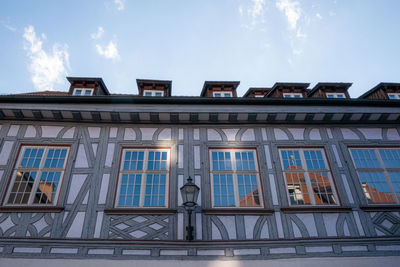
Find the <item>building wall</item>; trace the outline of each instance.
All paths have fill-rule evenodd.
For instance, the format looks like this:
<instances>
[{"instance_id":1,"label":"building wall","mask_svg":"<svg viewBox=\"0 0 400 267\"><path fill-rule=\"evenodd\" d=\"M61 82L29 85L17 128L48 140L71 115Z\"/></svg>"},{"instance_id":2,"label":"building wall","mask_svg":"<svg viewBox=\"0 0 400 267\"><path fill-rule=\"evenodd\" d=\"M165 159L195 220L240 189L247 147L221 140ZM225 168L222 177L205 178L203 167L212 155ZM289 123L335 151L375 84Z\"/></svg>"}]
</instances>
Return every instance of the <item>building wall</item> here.
<instances>
[{"instance_id":1,"label":"building wall","mask_svg":"<svg viewBox=\"0 0 400 267\"><path fill-rule=\"evenodd\" d=\"M400 136L400 127L388 126L347 126L251 125L220 126L216 125L123 125L10 122L3 121L0 130L0 197L4 196L20 146L24 144L64 144L72 146L58 203L64 209L59 212L45 211L19 212L0 211L0 236L10 238L22 238L35 239L48 238L60 240L69 239L81 239L85 242L92 239L113 240L158 240L175 241L184 239L187 216L181 206L182 202L179 189L189 175L202 190L198 202L201 206L197 208L193 216L196 240L271 241L272 247L264 248L254 244L249 248L244 245L236 250L218 246L212 249L214 243L210 243L207 249L200 247L187 250L183 247L175 247L172 252L165 248L164 256L203 255L223 256L246 255L252 256L269 254L284 255L318 253L334 254L350 252L366 256L370 252L380 254L372 238L383 237L393 238L400 236L400 214L398 210L365 211L359 207L367 205L348 151L347 146L399 146ZM106 213L113 207L122 147L171 147L170 195L169 199L170 209L176 209L177 213L166 214L138 213L118 214ZM211 209L208 149L217 147L251 147L257 150L260 167L260 174L266 209L270 209L271 213L247 213L226 214L204 213L201 209ZM350 209L281 210L289 206L278 153L278 147L321 147L325 149L342 206ZM382 241L382 250L395 251L400 249L398 238ZM49 254L52 248L49 240L45 247L22 247L20 253L42 253L45 248ZM341 244L328 241L322 244L312 241L320 238L325 239L354 238L349 242ZM281 244L276 240L308 240L307 246ZM14 241L10 241L1 248L4 254L16 252ZM88 254L91 246L96 251L95 244L85 244L75 253ZM161 251L148 248L147 253L139 249L139 255L164 255ZM99 254L112 255L116 253L109 243ZM365 239L365 242L353 241Z\"/></svg>"}]
</instances>

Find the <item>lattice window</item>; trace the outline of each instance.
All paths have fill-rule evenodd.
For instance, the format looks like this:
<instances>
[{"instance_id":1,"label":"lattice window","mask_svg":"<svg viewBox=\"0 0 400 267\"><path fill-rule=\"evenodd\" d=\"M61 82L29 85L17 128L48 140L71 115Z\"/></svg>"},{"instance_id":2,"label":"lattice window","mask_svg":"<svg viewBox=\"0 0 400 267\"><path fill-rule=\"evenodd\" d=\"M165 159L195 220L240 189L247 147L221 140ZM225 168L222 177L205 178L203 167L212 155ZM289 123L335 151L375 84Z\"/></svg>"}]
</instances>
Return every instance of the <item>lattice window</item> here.
<instances>
[{"instance_id":1,"label":"lattice window","mask_svg":"<svg viewBox=\"0 0 400 267\"><path fill-rule=\"evenodd\" d=\"M369 204L400 204L400 148L350 148L350 153L366 198Z\"/></svg>"},{"instance_id":2,"label":"lattice window","mask_svg":"<svg viewBox=\"0 0 400 267\"><path fill-rule=\"evenodd\" d=\"M343 93L326 93L327 98L339 98L341 99L346 98L345 94Z\"/></svg>"},{"instance_id":3,"label":"lattice window","mask_svg":"<svg viewBox=\"0 0 400 267\"><path fill-rule=\"evenodd\" d=\"M116 207L168 207L169 170L170 166L170 149L124 149L123 154L122 163L120 169Z\"/></svg>"},{"instance_id":4,"label":"lattice window","mask_svg":"<svg viewBox=\"0 0 400 267\"><path fill-rule=\"evenodd\" d=\"M263 207L261 192L260 176L257 161L256 150L252 149L210 149L210 175L212 187L212 199L213 207Z\"/></svg>"},{"instance_id":5,"label":"lattice window","mask_svg":"<svg viewBox=\"0 0 400 267\"><path fill-rule=\"evenodd\" d=\"M160 97L164 96L164 91L156 90L144 90L143 94L145 95L143 96L153 96Z\"/></svg>"},{"instance_id":6,"label":"lattice window","mask_svg":"<svg viewBox=\"0 0 400 267\"><path fill-rule=\"evenodd\" d=\"M228 98L232 97L232 92L228 91L214 91L213 93L213 97L218 98Z\"/></svg>"},{"instance_id":7,"label":"lattice window","mask_svg":"<svg viewBox=\"0 0 400 267\"><path fill-rule=\"evenodd\" d=\"M57 201L60 189L65 170L66 163L69 151L69 147L47 146L22 146L21 151L13 172L5 203L8 205L55 205Z\"/></svg>"},{"instance_id":8,"label":"lattice window","mask_svg":"<svg viewBox=\"0 0 400 267\"><path fill-rule=\"evenodd\" d=\"M286 98L303 98L303 95L300 93L283 93L283 97Z\"/></svg>"},{"instance_id":9,"label":"lattice window","mask_svg":"<svg viewBox=\"0 0 400 267\"><path fill-rule=\"evenodd\" d=\"M94 89L82 88L75 88L73 92L73 95L78 96L89 96L93 95Z\"/></svg>"},{"instance_id":10,"label":"lattice window","mask_svg":"<svg viewBox=\"0 0 400 267\"><path fill-rule=\"evenodd\" d=\"M288 149L279 149L283 174L284 176L288 194L288 198L290 205L338 205L338 200L331 172L327 163L326 157L323 149L303 149L292 148Z\"/></svg>"}]
</instances>

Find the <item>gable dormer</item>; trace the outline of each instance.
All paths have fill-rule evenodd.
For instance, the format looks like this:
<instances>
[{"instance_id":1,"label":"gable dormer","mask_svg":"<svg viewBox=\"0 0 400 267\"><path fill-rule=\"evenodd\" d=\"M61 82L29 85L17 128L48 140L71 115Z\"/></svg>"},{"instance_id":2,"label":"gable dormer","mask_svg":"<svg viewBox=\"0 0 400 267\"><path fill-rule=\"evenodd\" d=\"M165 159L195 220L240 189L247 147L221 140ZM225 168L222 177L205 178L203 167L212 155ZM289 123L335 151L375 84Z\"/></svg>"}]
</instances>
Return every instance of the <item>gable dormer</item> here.
<instances>
[{"instance_id":1,"label":"gable dormer","mask_svg":"<svg viewBox=\"0 0 400 267\"><path fill-rule=\"evenodd\" d=\"M237 94L236 90L238 86L241 83L238 81L205 81L200 97L221 98L236 98Z\"/></svg>"},{"instance_id":2,"label":"gable dormer","mask_svg":"<svg viewBox=\"0 0 400 267\"><path fill-rule=\"evenodd\" d=\"M359 98L364 99L385 99L396 100L400 100L400 83L379 83L379 84L359 97Z\"/></svg>"},{"instance_id":3,"label":"gable dormer","mask_svg":"<svg viewBox=\"0 0 400 267\"><path fill-rule=\"evenodd\" d=\"M348 93L348 88L353 84L351 83L317 83L319 84L315 85L313 89L309 92L308 97L317 98L330 98L345 99L350 98L349 94Z\"/></svg>"},{"instance_id":4,"label":"gable dormer","mask_svg":"<svg viewBox=\"0 0 400 267\"><path fill-rule=\"evenodd\" d=\"M67 77L67 79L70 83L69 95L78 96L93 96L106 95L110 95L110 94L106 86L101 78L79 77Z\"/></svg>"},{"instance_id":5,"label":"gable dormer","mask_svg":"<svg viewBox=\"0 0 400 267\"><path fill-rule=\"evenodd\" d=\"M172 81L164 80L160 80L140 79L136 79L139 93L139 96L152 97L170 97L171 93Z\"/></svg>"},{"instance_id":6,"label":"gable dormer","mask_svg":"<svg viewBox=\"0 0 400 267\"><path fill-rule=\"evenodd\" d=\"M264 98L268 93L271 89L272 88L259 88L251 87L253 88L249 88L247 92L242 96L245 98Z\"/></svg>"},{"instance_id":7,"label":"gable dormer","mask_svg":"<svg viewBox=\"0 0 400 267\"><path fill-rule=\"evenodd\" d=\"M310 89L307 89L309 85L309 83L275 83L275 84L268 93L265 97L272 98L306 98L308 94L309 90Z\"/></svg>"}]
</instances>

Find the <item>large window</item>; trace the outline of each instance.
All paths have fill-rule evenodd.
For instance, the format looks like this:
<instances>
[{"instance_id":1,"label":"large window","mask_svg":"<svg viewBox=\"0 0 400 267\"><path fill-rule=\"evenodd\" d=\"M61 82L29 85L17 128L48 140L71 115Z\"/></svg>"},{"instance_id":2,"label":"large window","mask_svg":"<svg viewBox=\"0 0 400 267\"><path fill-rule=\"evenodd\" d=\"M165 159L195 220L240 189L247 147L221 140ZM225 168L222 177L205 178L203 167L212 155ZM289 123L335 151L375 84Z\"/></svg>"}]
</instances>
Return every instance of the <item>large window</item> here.
<instances>
[{"instance_id":1,"label":"large window","mask_svg":"<svg viewBox=\"0 0 400 267\"><path fill-rule=\"evenodd\" d=\"M143 96L153 96L160 97L164 96L164 91L156 90L144 90L143 94L145 95Z\"/></svg>"},{"instance_id":2,"label":"large window","mask_svg":"<svg viewBox=\"0 0 400 267\"><path fill-rule=\"evenodd\" d=\"M286 98L301 98L304 96L300 93L283 93L283 97Z\"/></svg>"},{"instance_id":3,"label":"large window","mask_svg":"<svg viewBox=\"0 0 400 267\"><path fill-rule=\"evenodd\" d=\"M81 88L75 88L73 92L73 95L80 96L89 96L93 95L93 91L94 91L93 89Z\"/></svg>"},{"instance_id":4,"label":"large window","mask_svg":"<svg viewBox=\"0 0 400 267\"><path fill-rule=\"evenodd\" d=\"M170 149L123 149L123 156L120 168L116 206L119 207L168 207L169 170L170 166Z\"/></svg>"},{"instance_id":5,"label":"large window","mask_svg":"<svg viewBox=\"0 0 400 267\"><path fill-rule=\"evenodd\" d=\"M232 97L232 92L228 91L229 92L219 91L214 91L213 93L213 97L218 98L222 98L220 97L227 98Z\"/></svg>"},{"instance_id":6,"label":"large window","mask_svg":"<svg viewBox=\"0 0 400 267\"><path fill-rule=\"evenodd\" d=\"M59 194L61 182L64 175L65 168L69 150L69 147L47 146L22 146L20 154L13 171L12 178L7 194L6 201L5 200L6 205L55 205Z\"/></svg>"},{"instance_id":7,"label":"large window","mask_svg":"<svg viewBox=\"0 0 400 267\"><path fill-rule=\"evenodd\" d=\"M365 195L369 204L400 204L400 148L350 148L351 156Z\"/></svg>"},{"instance_id":8,"label":"large window","mask_svg":"<svg viewBox=\"0 0 400 267\"><path fill-rule=\"evenodd\" d=\"M210 176L212 187L212 201L213 207L262 207L263 203L261 193L260 177L259 172L256 153L256 149L210 149Z\"/></svg>"},{"instance_id":9,"label":"large window","mask_svg":"<svg viewBox=\"0 0 400 267\"><path fill-rule=\"evenodd\" d=\"M338 205L338 199L331 173L328 166L325 154L323 149L313 148L306 148L302 149L298 148L291 148L289 149L279 149L282 169L288 194L290 205Z\"/></svg>"}]
</instances>

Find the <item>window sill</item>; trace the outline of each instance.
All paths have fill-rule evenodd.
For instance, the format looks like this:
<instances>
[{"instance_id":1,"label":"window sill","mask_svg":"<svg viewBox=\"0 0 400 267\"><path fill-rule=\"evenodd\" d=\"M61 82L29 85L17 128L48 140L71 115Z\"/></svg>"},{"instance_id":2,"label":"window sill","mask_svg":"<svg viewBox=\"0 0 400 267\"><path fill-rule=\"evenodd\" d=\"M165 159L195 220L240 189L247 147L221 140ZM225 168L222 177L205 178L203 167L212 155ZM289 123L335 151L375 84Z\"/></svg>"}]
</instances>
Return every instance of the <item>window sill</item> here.
<instances>
[{"instance_id":1,"label":"window sill","mask_svg":"<svg viewBox=\"0 0 400 267\"><path fill-rule=\"evenodd\" d=\"M343 212L352 212L352 207L340 206L331 207L327 206L312 206L310 207L283 207L282 206L281 211L285 213L311 213L309 212L318 213L324 213Z\"/></svg>"},{"instance_id":2,"label":"window sill","mask_svg":"<svg viewBox=\"0 0 400 267\"><path fill-rule=\"evenodd\" d=\"M0 212L5 213L18 212L22 212L26 213L29 212L33 212L37 213L39 212L44 213L48 213L53 212L58 213L64 210L64 208L62 207L48 207L30 206L2 206L4 207L0 207Z\"/></svg>"},{"instance_id":3,"label":"window sill","mask_svg":"<svg viewBox=\"0 0 400 267\"><path fill-rule=\"evenodd\" d=\"M114 208L110 209L107 209L103 211L107 214L123 215L130 214L147 214L156 215L161 214L159 215L166 214L174 214L178 212L174 209L158 209L160 208L155 209L143 208L144 209L136 208L138 209L120 208Z\"/></svg>"},{"instance_id":4,"label":"window sill","mask_svg":"<svg viewBox=\"0 0 400 267\"><path fill-rule=\"evenodd\" d=\"M240 209L236 208L232 209L225 209L217 208L215 209L204 209L203 208L202 213L206 214L210 214L210 215L214 214L219 215L236 215L240 214L249 215L271 214L275 211L272 209Z\"/></svg>"},{"instance_id":5,"label":"window sill","mask_svg":"<svg viewBox=\"0 0 400 267\"><path fill-rule=\"evenodd\" d=\"M368 206L360 206L360 209L364 211L386 211L384 210L391 211L400 211L400 205L378 205L374 206L370 205Z\"/></svg>"}]
</instances>

